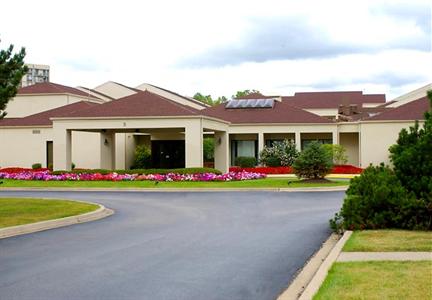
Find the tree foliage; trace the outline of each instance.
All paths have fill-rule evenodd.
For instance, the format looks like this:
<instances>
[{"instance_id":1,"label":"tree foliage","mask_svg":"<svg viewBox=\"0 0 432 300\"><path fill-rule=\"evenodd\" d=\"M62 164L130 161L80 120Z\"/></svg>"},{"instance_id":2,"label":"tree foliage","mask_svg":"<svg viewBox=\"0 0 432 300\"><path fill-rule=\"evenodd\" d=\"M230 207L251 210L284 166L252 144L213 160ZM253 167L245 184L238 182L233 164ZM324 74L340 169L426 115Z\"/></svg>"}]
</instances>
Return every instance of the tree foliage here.
<instances>
[{"instance_id":1,"label":"tree foliage","mask_svg":"<svg viewBox=\"0 0 432 300\"><path fill-rule=\"evenodd\" d=\"M429 199L432 207L432 109L425 113L425 122L422 128L417 120L414 126L410 126L409 130L402 129L400 133L396 144L390 147L390 158L393 164L396 175L407 189L415 194L417 198ZM428 96L432 107L432 91L428 91Z\"/></svg>"},{"instance_id":2,"label":"tree foliage","mask_svg":"<svg viewBox=\"0 0 432 300\"><path fill-rule=\"evenodd\" d=\"M17 53L13 53L14 47L15 46L11 45L5 50L0 50L0 119L4 118L7 114L5 110L7 104L16 94L20 83L22 78L28 70L24 63L24 58L26 54L25 48L21 48L21 50Z\"/></svg>"},{"instance_id":3,"label":"tree foliage","mask_svg":"<svg viewBox=\"0 0 432 300\"><path fill-rule=\"evenodd\" d=\"M317 141L311 141L308 145L300 154L298 158L294 162L293 166L295 174L300 178L315 179L323 178L330 173L333 166L332 157L329 152L325 149L321 143Z\"/></svg>"},{"instance_id":4,"label":"tree foliage","mask_svg":"<svg viewBox=\"0 0 432 300\"><path fill-rule=\"evenodd\" d=\"M260 93L258 90L252 89L253 90L246 89L248 90L243 90L237 91L235 95L232 96L233 99L236 99L247 96L251 94L257 93L261 94Z\"/></svg>"},{"instance_id":5,"label":"tree foliage","mask_svg":"<svg viewBox=\"0 0 432 300\"><path fill-rule=\"evenodd\" d=\"M291 166L299 154L296 148L295 143L287 139L281 142L276 142L270 147L264 147L260 154L260 163L270 167L287 166Z\"/></svg>"},{"instance_id":6,"label":"tree foliage","mask_svg":"<svg viewBox=\"0 0 432 300\"><path fill-rule=\"evenodd\" d=\"M135 154L133 166L130 168L135 169L146 169L151 167L152 161L151 152L150 148L145 145L138 145L135 150Z\"/></svg>"},{"instance_id":7,"label":"tree foliage","mask_svg":"<svg viewBox=\"0 0 432 300\"><path fill-rule=\"evenodd\" d=\"M210 96L212 95L204 95L198 92L192 97L196 100L200 101L209 105L214 106L225 102L228 100L225 96L221 96L216 99L214 99Z\"/></svg>"},{"instance_id":8,"label":"tree foliage","mask_svg":"<svg viewBox=\"0 0 432 300\"><path fill-rule=\"evenodd\" d=\"M332 157L333 159L333 163L337 165L342 165L347 163L348 159L346 152L346 148L341 145L333 144L323 144L324 147L329 153Z\"/></svg>"},{"instance_id":9,"label":"tree foliage","mask_svg":"<svg viewBox=\"0 0 432 300\"><path fill-rule=\"evenodd\" d=\"M431 229L432 220L430 208L428 208L428 203L422 199L418 199L406 190L394 172L390 167L382 165L378 166L370 166L364 170L361 176L352 179L341 210L330 222L332 229L336 231L341 231L345 229L353 230L364 229L395 228L410 229Z\"/></svg>"},{"instance_id":10,"label":"tree foliage","mask_svg":"<svg viewBox=\"0 0 432 300\"><path fill-rule=\"evenodd\" d=\"M204 138L203 141L203 148L204 162L210 162L214 160L214 149L215 147L214 138Z\"/></svg>"}]
</instances>

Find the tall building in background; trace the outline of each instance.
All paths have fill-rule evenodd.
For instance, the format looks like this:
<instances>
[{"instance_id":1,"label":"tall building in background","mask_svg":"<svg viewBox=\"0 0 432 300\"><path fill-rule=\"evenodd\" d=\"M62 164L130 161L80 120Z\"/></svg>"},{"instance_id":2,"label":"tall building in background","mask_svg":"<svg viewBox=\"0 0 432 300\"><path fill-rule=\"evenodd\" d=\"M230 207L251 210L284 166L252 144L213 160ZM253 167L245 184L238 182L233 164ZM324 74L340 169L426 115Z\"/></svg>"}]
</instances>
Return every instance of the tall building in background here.
<instances>
[{"instance_id":1,"label":"tall building in background","mask_svg":"<svg viewBox=\"0 0 432 300\"><path fill-rule=\"evenodd\" d=\"M23 76L21 83L21 87L24 87L32 85L36 83L47 82L49 82L50 68L48 65L28 64L25 65L29 68L27 74Z\"/></svg>"}]
</instances>

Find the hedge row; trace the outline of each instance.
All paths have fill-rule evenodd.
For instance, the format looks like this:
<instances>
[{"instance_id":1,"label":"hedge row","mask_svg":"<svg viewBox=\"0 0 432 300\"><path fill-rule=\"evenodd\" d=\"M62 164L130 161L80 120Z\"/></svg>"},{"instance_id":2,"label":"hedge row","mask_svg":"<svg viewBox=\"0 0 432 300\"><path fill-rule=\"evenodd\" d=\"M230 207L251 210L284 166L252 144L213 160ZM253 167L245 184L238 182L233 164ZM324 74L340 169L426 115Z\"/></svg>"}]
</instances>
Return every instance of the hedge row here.
<instances>
[{"instance_id":1,"label":"hedge row","mask_svg":"<svg viewBox=\"0 0 432 300\"><path fill-rule=\"evenodd\" d=\"M53 175L58 175L66 173L85 174L93 174L98 173L104 175L106 175L114 172L118 174L138 174L142 175L155 174L160 174L162 175L170 173L180 174L184 175L185 174L200 174L207 173L222 174L219 170L212 168L180 168L176 169L143 169L121 170L95 169L75 169L70 171L62 170L52 172Z\"/></svg>"}]
</instances>

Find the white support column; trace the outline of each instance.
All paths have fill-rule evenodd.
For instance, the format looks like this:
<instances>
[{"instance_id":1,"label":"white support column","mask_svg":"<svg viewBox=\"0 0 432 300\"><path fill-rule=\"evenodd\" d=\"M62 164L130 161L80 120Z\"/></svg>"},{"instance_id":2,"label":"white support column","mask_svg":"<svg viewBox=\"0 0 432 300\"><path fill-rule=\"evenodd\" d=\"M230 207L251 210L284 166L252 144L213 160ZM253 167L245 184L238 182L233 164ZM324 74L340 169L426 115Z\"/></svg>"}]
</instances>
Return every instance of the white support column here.
<instances>
[{"instance_id":1,"label":"white support column","mask_svg":"<svg viewBox=\"0 0 432 300\"><path fill-rule=\"evenodd\" d=\"M296 149L299 151L301 151L301 133L299 132L295 132L295 139Z\"/></svg>"},{"instance_id":2,"label":"white support column","mask_svg":"<svg viewBox=\"0 0 432 300\"><path fill-rule=\"evenodd\" d=\"M332 144L335 145L339 144L339 134L337 130L336 130L332 132Z\"/></svg>"},{"instance_id":3,"label":"white support column","mask_svg":"<svg viewBox=\"0 0 432 300\"><path fill-rule=\"evenodd\" d=\"M128 134L124 133L117 133L115 136L115 157L116 155L115 161L115 165L116 169L126 169L126 149L127 145L126 143Z\"/></svg>"},{"instance_id":4,"label":"white support column","mask_svg":"<svg viewBox=\"0 0 432 300\"><path fill-rule=\"evenodd\" d=\"M227 132L221 132L217 131L219 132L215 132L214 136L215 144L214 152L215 168L219 170L223 173L227 173L229 170L229 136Z\"/></svg>"},{"instance_id":5,"label":"white support column","mask_svg":"<svg viewBox=\"0 0 432 300\"><path fill-rule=\"evenodd\" d=\"M261 152L264 148L264 142L265 144L264 137L264 133L260 132L258 134L258 154L257 156L259 160L260 158L260 154Z\"/></svg>"},{"instance_id":6,"label":"white support column","mask_svg":"<svg viewBox=\"0 0 432 300\"><path fill-rule=\"evenodd\" d=\"M115 165L116 152L115 149L115 133L113 132L101 132L100 135L100 160L101 158L100 164L100 168L103 169L114 170L116 166Z\"/></svg>"},{"instance_id":7,"label":"white support column","mask_svg":"<svg viewBox=\"0 0 432 300\"><path fill-rule=\"evenodd\" d=\"M203 167L203 134L201 120L195 123L197 124L190 125L185 127L185 167L188 168L199 167Z\"/></svg>"},{"instance_id":8,"label":"white support column","mask_svg":"<svg viewBox=\"0 0 432 300\"><path fill-rule=\"evenodd\" d=\"M53 165L54 170L71 170L71 158L72 134L71 130L64 129L60 128L54 130L53 149L53 159L54 167Z\"/></svg>"}]
</instances>

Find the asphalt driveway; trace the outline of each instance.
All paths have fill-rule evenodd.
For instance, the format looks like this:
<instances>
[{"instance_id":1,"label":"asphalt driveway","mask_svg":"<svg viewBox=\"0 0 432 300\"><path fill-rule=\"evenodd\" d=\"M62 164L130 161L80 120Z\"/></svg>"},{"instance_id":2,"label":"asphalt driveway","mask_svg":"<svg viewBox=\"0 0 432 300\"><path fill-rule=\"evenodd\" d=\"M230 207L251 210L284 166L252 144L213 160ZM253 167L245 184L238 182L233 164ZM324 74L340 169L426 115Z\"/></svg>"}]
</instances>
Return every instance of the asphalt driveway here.
<instances>
[{"instance_id":1,"label":"asphalt driveway","mask_svg":"<svg viewBox=\"0 0 432 300\"><path fill-rule=\"evenodd\" d=\"M278 192L163 193L155 192L14 192L0 191L0 197L12 196L45 197L84 200L99 202L116 211L115 215L98 221L0 240L0 299L159 299L261 299L275 299L284 289L297 271L329 235L328 219L340 208L344 192Z\"/></svg>"}]
</instances>

